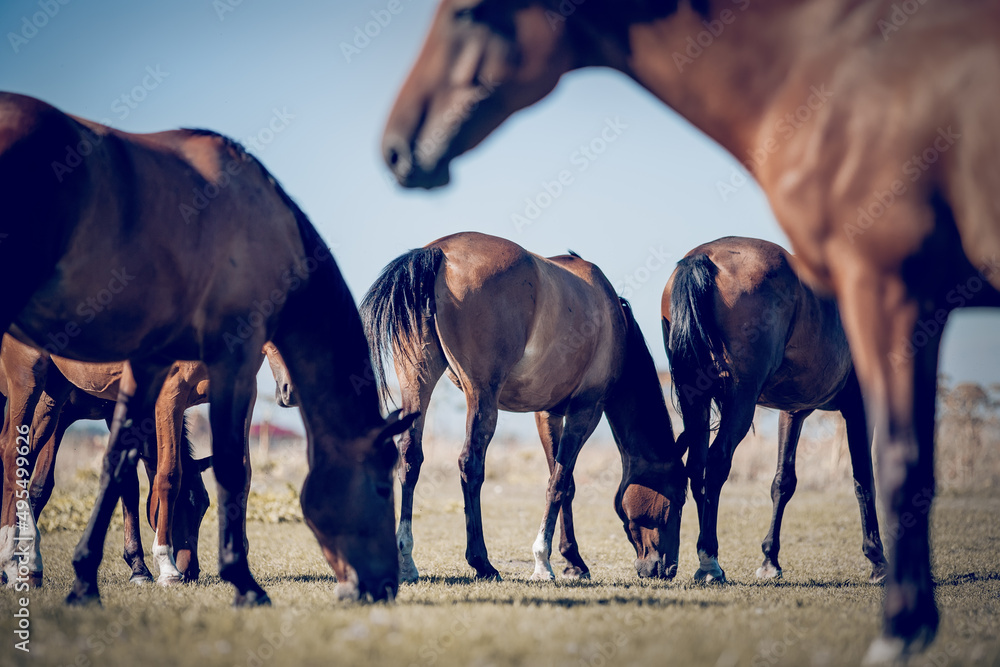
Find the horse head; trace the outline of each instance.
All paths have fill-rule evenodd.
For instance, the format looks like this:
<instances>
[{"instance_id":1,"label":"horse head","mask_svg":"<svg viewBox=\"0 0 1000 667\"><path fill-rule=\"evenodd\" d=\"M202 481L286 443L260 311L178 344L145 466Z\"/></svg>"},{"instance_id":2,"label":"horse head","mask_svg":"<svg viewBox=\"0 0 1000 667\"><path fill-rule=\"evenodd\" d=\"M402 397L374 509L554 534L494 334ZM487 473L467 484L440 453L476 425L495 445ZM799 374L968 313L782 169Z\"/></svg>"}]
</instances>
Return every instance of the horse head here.
<instances>
[{"instance_id":1,"label":"horse head","mask_svg":"<svg viewBox=\"0 0 1000 667\"><path fill-rule=\"evenodd\" d=\"M556 3L537 0L444 0L439 7L424 45L392 109L383 137L383 156L399 182L406 187L434 188L449 183L449 161L476 146L509 116L543 98L555 87L563 73L580 66L573 40L568 39L564 20L553 20Z\"/></svg>"},{"instance_id":2,"label":"horse head","mask_svg":"<svg viewBox=\"0 0 1000 667\"><path fill-rule=\"evenodd\" d=\"M632 461L624 475L615 500L616 510L623 523L626 534L636 551L635 569L640 577L672 579L676 574L678 564L681 516L687 488L687 478L682 464L674 461L650 461L644 458Z\"/></svg>"},{"instance_id":3,"label":"horse head","mask_svg":"<svg viewBox=\"0 0 1000 667\"><path fill-rule=\"evenodd\" d=\"M186 455L182 463L183 467L177 509L173 517L171 539L174 549L174 555L177 568L184 576L185 581L196 581L201 573L197 554L200 526L210 505L210 498L201 474L212 465L211 456L196 460Z\"/></svg>"},{"instance_id":4,"label":"horse head","mask_svg":"<svg viewBox=\"0 0 1000 667\"><path fill-rule=\"evenodd\" d=\"M301 498L303 513L338 581L336 596L341 599L393 599L397 591L399 568L394 536L395 514L392 473L399 455L392 438L407 430L419 414L415 412L399 419L398 410L390 416L384 425L370 429L360 437L346 443L335 455L314 449L314 461L303 487Z\"/></svg>"},{"instance_id":5,"label":"horse head","mask_svg":"<svg viewBox=\"0 0 1000 667\"><path fill-rule=\"evenodd\" d=\"M266 357L275 382L275 401L281 407L289 408L298 406L298 399L288 374L287 368L281 354L271 341L265 343L262 350Z\"/></svg>"}]
</instances>

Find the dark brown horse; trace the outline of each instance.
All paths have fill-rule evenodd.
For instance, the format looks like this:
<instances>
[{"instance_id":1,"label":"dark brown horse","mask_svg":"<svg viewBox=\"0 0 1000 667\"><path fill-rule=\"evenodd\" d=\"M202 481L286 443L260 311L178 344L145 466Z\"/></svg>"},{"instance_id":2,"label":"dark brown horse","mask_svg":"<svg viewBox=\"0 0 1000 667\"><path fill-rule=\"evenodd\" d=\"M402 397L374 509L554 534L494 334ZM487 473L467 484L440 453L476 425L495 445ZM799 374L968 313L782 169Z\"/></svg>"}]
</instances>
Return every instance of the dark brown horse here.
<instances>
[{"instance_id":1,"label":"dark brown horse","mask_svg":"<svg viewBox=\"0 0 1000 667\"><path fill-rule=\"evenodd\" d=\"M901 20L892 0L591 0L567 3L555 0L442 0L424 45L389 117L383 142L384 157L402 185L431 187L447 183L449 161L476 145L506 118L548 94L567 71L588 66L609 66L629 76L727 149L755 175L798 256L797 269L815 286L836 294L870 419L880 424L878 469L891 539L884 612L884 632L868 656L876 662L922 647L934 638L939 620L930 568L928 529L934 482L933 464L936 375L941 330L955 307L1000 306L1000 209L994 157L1000 147L1000 127L993 119L1000 102L1000 5L973 0L921 4L918 12Z\"/></svg>"},{"instance_id":2,"label":"dark brown horse","mask_svg":"<svg viewBox=\"0 0 1000 667\"><path fill-rule=\"evenodd\" d=\"M557 514L561 516L561 552L568 563L563 575L576 578L590 575L577 547L572 518L573 471L579 451L605 413L623 458L623 476L614 504L637 554L635 565L640 576L672 578L676 572L681 511L686 493L686 479L652 358L626 302L620 301L600 269L574 255L544 259L507 240L476 233L459 233L404 254L389 264L368 292L360 306L381 387L386 396L383 359L391 351L402 392L403 411L425 413L437 382L444 373L464 392L467 404L466 441L459 461L467 522L467 559L479 578L497 578L499 574L489 561L483 533L480 500L487 447L494 434L498 411L533 412L550 470L546 509L533 548L535 563L532 579L554 579L550 556ZM402 580L415 581L419 575L412 557L412 502L421 464L423 416L400 437L402 507L397 535Z\"/></svg>"},{"instance_id":3,"label":"dark brown horse","mask_svg":"<svg viewBox=\"0 0 1000 667\"><path fill-rule=\"evenodd\" d=\"M5 335L0 350L0 393L7 397L4 430L0 437L0 470L5 471L0 509L0 572L6 573L8 584L14 584L14 547L22 530L34 534L34 553L28 558L29 585L42 585L40 537L28 519L37 521L54 488L55 461L66 429L79 419L103 419L110 427L124 365L120 363L89 364L53 355ZM151 481L147 503L149 524L156 533L153 549L159 572L158 584L165 585L197 580L201 571L196 550L200 525L210 500L200 475L211 463L210 457L194 461L183 420L184 410L208 401L208 374L200 362L177 362L170 371L156 406L157 455L143 462ZM122 498L125 533L124 559L132 571L131 581L138 584L152 579L145 564L138 521L138 480L135 467L122 470L126 478ZM278 351L270 342L263 347L280 391L287 391L288 379ZM18 470L24 470L31 482L28 491L32 512L17 512L16 499L20 491ZM27 447L18 446L17 435L27 427Z\"/></svg>"},{"instance_id":4,"label":"dark brown horse","mask_svg":"<svg viewBox=\"0 0 1000 667\"><path fill-rule=\"evenodd\" d=\"M263 344L271 339L281 352L296 388L307 430L309 471L302 490L303 513L339 581L337 595L391 597L398 586L391 473L397 457L391 436L410 425L405 419L388 424L381 416L376 388L355 388L351 379L372 374L369 353L356 306L327 247L304 215L261 164L228 138L207 131L182 130L143 135L129 134L64 114L39 100L4 93L0 97L0 247L0 283L6 287L0 306L0 331L14 324L21 335L39 343L59 345L59 354L84 361L106 362L127 359L94 513L73 558L77 577L68 603L98 600L97 573L110 517L121 494L121 471L151 439L141 426L153 421L155 404L174 360L200 360L207 366L214 469L219 488L220 577L236 586L236 605L262 604L270 601L249 570L246 553L245 518L249 477L245 431Z\"/></svg>"},{"instance_id":5,"label":"dark brown horse","mask_svg":"<svg viewBox=\"0 0 1000 667\"><path fill-rule=\"evenodd\" d=\"M730 472L734 451L750 429L756 405L780 410L778 466L771 488L773 511L769 532L763 543L764 561L756 573L758 578L782 577L779 560L781 516L796 487L795 456L803 421L815 410L836 410L844 415L862 526L862 550L873 566L871 581L878 582L885 578L886 566L877 521L871 454L871 429L867 427L863 401L835 301L815 295L794 273L791 257L778 245L757 239L726 237L694 248L679 263L664 288L661 310L665 345L685 429L677 441L688 452L687 467L700 520L698 581L726 581L718 560L717 521L721 489ZM717 434L709 449L711 402L718 404L720 420Z\"/></svg>"}]
</instances>

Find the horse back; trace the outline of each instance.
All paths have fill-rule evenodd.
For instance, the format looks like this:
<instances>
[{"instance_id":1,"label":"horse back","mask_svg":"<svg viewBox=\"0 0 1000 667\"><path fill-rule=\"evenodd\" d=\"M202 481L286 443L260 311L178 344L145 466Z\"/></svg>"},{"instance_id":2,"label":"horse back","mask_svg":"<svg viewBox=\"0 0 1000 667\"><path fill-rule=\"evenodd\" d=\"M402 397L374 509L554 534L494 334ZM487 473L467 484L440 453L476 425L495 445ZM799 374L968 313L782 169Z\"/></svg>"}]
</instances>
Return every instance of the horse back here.
<instances>
[{"instance_id":1,"label":"horse back","mask_svg":"<svg viewBox=\"0 0 1000 667\"><path fill-rule=\"evenodd\" d=\"M498 393L500 408L511 411L536 411L553 409L577 393L606 385L618 369L614 341L621 341L621 319L615 294L599 269L579 258L544 259L507 240L469 232L435 242L446 254L435 288L436 326L449 365L459 377L463 386L489 387Z\"/></svg>"},{"instance_id":2,"label":"horse back","mask_svg":"<svg viewBox=\"0 0 1000 667\"><path fill-rule=\"evenodd\" d=\"M246 303L268 303L273 314L294 281L291 272L304 252L294 213L276 190L277 186L262 167L233 142L217 134L191 129L144 135L130 134L60 113L59 119L74 130L71 142L76 159L64 158L62 147L49 154L63 183L75 183L75 189L59 195L73 205L62 224L64 233L57 266L17 318L16 324L37 343L55 346L54 352L89 361L109 361L155 354L184 359L204 358L203 344L239 327L237 313L247 318ZM262 330L260 343L271 332Z\"/></svg>"}]
</instances>

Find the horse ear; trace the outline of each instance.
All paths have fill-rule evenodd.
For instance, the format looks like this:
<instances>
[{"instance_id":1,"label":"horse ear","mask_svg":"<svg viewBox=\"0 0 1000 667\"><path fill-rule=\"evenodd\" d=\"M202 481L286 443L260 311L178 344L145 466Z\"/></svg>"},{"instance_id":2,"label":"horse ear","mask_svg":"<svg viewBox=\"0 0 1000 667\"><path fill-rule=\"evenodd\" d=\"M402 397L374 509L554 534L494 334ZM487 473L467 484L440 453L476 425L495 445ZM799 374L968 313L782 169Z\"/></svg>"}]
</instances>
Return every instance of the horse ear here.
<instances>
[{"instance_id":1,"label":"horse ear","mask_svg":"<svg viewBox=\"0 0 1000 667\"><path fill-rule=\"evenodd\" d=\"M212 456L208 456L201 459L195 460L195 468L199 474L204 472L212 466Z\"/></svg>"},{"instance_id":2,"label":"horse ear","mask_svg":"<svg viewBox=\"0 0 1000 667\"><path fill-rule=\"evenodd\" d=\"M383 437L392 438L408 430L421 413L417 411L408 414L400 418L401 410L396 410L387 417L387 425L383 430L381 434Z\"/></svg>"}]
</instances>

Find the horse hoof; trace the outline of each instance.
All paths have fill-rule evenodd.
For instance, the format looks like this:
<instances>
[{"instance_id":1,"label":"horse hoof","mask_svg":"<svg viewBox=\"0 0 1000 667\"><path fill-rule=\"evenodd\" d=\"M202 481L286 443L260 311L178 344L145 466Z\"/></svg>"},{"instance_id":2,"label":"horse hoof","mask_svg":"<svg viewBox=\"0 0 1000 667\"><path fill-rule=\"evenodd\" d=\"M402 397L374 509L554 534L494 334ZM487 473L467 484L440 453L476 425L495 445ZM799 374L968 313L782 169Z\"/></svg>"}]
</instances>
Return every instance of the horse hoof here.
<instances>
[{"instance_id":1,"label":"horse hoof","mask_svg":"<svg viewBox=\"0 0 1000 667\"><path fill-rule=\"evenodd\" d=\"M554 578L554 574L551 570L541 569L536 569L533 573L530 579L533 581L553 581L555 577Z\"/></svg>"},{"instance_id":2,"label":"horse hoof","mask_svg":"<svg viewBox=\"0 0 1000 667\"><path fill-rule=\"evenodd\" d=\"M93 605L102 606L99 594L95 587L92 588L76 583L64 602L69 606L83 607Z\"/></svg>"},{"instance_id":3,"label":"horse hoof","mask_svg":"<svg viewBox=\"0 0 1000 667\"><path fill-rule=\"evenodd\" d=\"M756 577L760 580L775 580L783 578L783 572L781 568L769 563L766 563L756 570Z\"/></svg>"},{"instance_id":4,"label":"horse hoof","mask_svg":"<svg viewBox=\"0 0 1000 667\"><path fill-rule=\"evenodd\" d=\"M480 572L477 572L476 577L477 580L486 581L494 581L498 582L502 581L502 577L498 571L492 568L488 570Z\"/></svg>"},{"instance_id":5,"label":"horse hoof","mask_svg":"<svg viewBox=\"0 0 1000 667\"><path fill-rule=\"evenodd\" d=\"M581 580L585 579L589 580L591 577L589 570L580 568L576 566L567 566L562 573L562 577L568 579Z\"/></svg>"},{"instance_id":6,"label":"horse hoof","mask_svg":"<svg viewBox=\"0 0 1000 667\"><path fill-rule=\"evenodd\" d=\"M129 583L134 585L143 586L153 581L151 575L145 574L135 574L129 579Z\"/></svg>"},{"instance_id":7,"label":"horse hoof","mask_svg":"<svg viewBox=\"0 0 1000 667\"><path fill-rule=\"evenodd\" d=\"M694 581L698 583L709 584L723 584L727 583L725 573L721 569L716 572L711 572L700 569L694 574Z\"/></svg>"},{"instance_id":8,"label":"horse hoof","mask_svg":"<svg viewBox=\"0 0 1000 667\"><path fill-rule=\"evenodd\" d=\"M172 575L161 575L157 580L157 584L163 587L169 587L179 585L184 582L184 576L171 574Z\"/></svg>"},{"instance_id":9,"label":"horse hoof","mask_svg":"<svg viewBox=\"0 0 1000 667\"><path fill-rule=\"evenodd\" d=\"M272 604L267 594L262 590L257 591L251 590L243 594L236 593L233 603L233 607L244 607L269 606Z\"/></svg>"},{"instance_id":10,"label":"horse hoof","mask_svg":"<svg viewBox=\"0 0 1000 667\"><path fill-rule=\"evenodd\" d=\"M883 584L887 577L888 571L887 566L883 565L881 566L876 566L873 570L871 575L869 578L869 583L874 584Z\"/></svg>"},{"instance_id":11,"label":"horse hoof","mask_svg":"<svg viewBox=\"0 0 1000 667\"><path fill-rule=\"evenodd\" d=\"M861 664L866 667L871 667L902 664L906 661L907 654L906 643L900 638L878 637L873 641L863 659Z\"/></svg>"},{"instance_id":12,"label":"horse hoof","mask_svg":"<svg viewBox=\"0 0 1000 667\"><path fill-rule=\"evenodd\" d=\"M43 584L43 575L41 571L29 573L28 581L27 584L29 588L41 588Z\"/></svg>"},{"instance_id":13,"label":"horse hoof","mask_svg":"<svg viewBox=\"0 0 1000 667\"><path fill-rule=\"evenodd\" d=\"M412 560L407 563L402 563L400 567L399 579L401 583L416 583L419 578L419 572Z\"/></svg>"}]
</instances>

